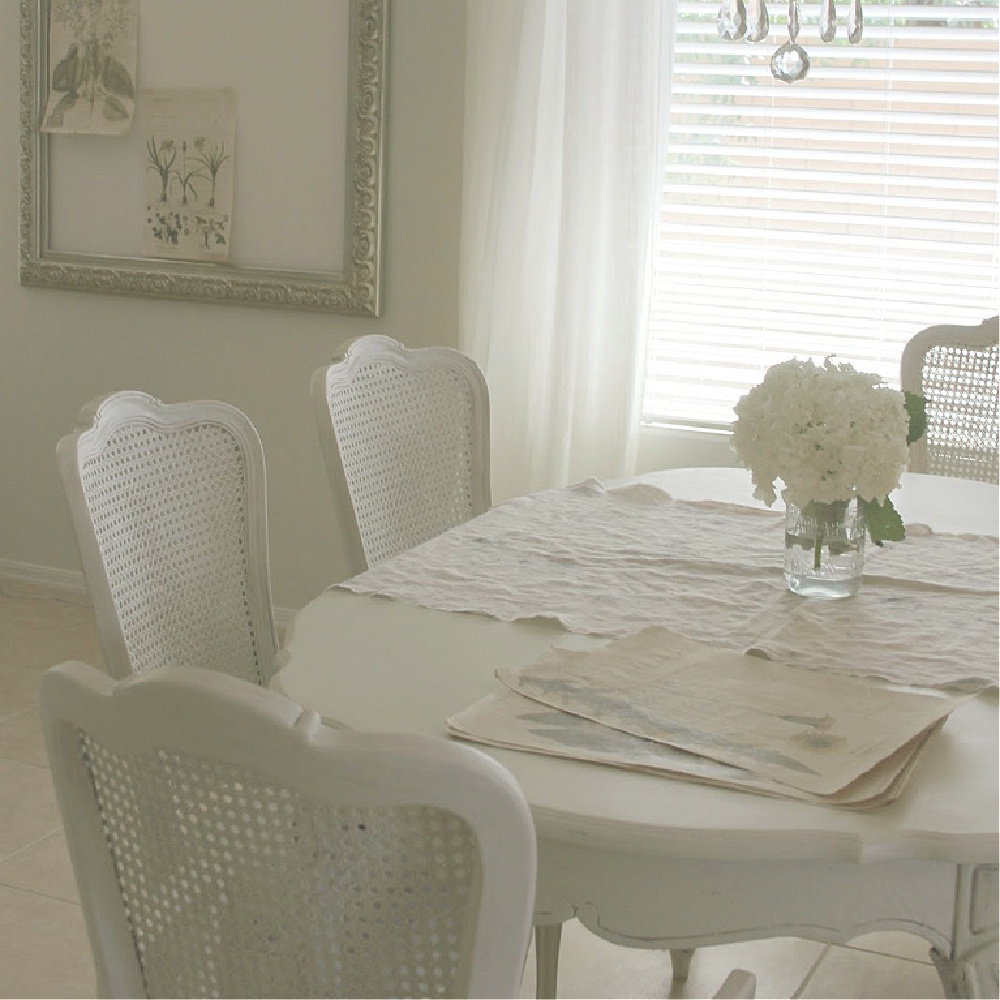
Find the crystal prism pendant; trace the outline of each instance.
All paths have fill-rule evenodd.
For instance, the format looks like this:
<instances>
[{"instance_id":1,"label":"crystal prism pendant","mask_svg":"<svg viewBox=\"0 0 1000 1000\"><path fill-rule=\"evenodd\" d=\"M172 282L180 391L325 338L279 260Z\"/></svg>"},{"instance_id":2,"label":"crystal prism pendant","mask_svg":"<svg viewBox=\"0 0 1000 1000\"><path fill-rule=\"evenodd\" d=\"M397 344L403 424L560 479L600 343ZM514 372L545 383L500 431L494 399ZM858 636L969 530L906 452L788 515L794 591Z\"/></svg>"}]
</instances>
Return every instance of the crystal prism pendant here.
<instances>
[{"instance_id":1,"label":"crystal prism pendant","mask_svg":"<svg viewBox=\"0 0 1000 1000\"><path fill-rule=\"evenodd\" d=\"M836 16L834 0L821 0L820 23L820 37L823 43L830 43L834 38L836 34Z\"/></svg>"},{"instance_id":2,"label":"crystal prism pendant","mask_svg":"<svg viewBox=\"0 0 1000 1000\"><path fill-rule=\"evenodd\" d=\"M799 45L789 40L777 49L772 57L770 64L772 75L783 82L792 83L803 79L807 75L810 64L809 58L805 50Z\"/></svg>"},{"instance_id":3,"label":"crystal prism pendant","mask_svg":"<svg viewBox=\"0 0 1000 1000\"><path fill-rule=\"evenodd\" d=\"M727 40L738 40L744 36L746 29L746 13L743 0L723 0L719 12L717 22L718 35Z\"/></svg>"},{"instance_id":4,"label":"crystal prism pendant","mask_svg":"<svg viewBox=\"0 0 1000 1000\"><path fill-rule=\"evenodd\" d=\"M758 42L766 38L769 31L769 18L766 4L766 0L750 0L747 9L747 19L746 38L752 42Z\"/></svg>"},{"instance_id":5,"label":"crystal prism pendant","mask_svg":"<svg viewBox=\"0 0 1000 1000\"><path fill-rule=\"evenodd\" d=\"M789 42L795 43L800 30L800 9L799 0L789 0L788 11L788 30Z\"/></svg>"},{"instance_id":6,"label":"crystal prism pendant","mask_svg":"<svg viewBox=\"0 0 1000 1000\"><path fill-rule=\"evenodd\" d=\"M847 21L848 35L848 39L851 44L858 44L861 40L863 33L863 14L861 0L850 0L849 12Z\"/></svg>"}]
</instances>

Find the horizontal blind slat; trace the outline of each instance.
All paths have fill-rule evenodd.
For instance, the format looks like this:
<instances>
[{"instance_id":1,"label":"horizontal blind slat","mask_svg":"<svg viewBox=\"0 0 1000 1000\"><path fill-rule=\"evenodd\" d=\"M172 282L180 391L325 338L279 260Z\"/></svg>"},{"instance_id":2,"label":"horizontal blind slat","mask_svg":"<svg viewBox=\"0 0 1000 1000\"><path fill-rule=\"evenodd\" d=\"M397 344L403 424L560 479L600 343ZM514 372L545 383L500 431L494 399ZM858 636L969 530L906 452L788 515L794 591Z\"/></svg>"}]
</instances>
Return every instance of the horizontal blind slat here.
<instances>
[{"instance_id":1,"label":"horizontal blind slat","mask_svg":"<svg viewBox=\"0 0 1000 1000\"><path fill-rule=\"evenodd\" d=\"M669 136L648 332L644 414L647 421L723 427L733 419L732 406L773 364L793 355L819 360L832 352L898 385L900 350L913 333L935 322L976 323L997 311L1000 252L998 248L998 40L998 1L909 3L865 0L865 32L860 46L847 45L841 18L833 45L817 40L818 6L803 5L800 41L813 62L806 80L789 86L771 79L769 57L787 32L783 5L771 3L771 37L763 43L721 41L715 27L716 3L678 0Z\"/></svg>"}]
</instances>

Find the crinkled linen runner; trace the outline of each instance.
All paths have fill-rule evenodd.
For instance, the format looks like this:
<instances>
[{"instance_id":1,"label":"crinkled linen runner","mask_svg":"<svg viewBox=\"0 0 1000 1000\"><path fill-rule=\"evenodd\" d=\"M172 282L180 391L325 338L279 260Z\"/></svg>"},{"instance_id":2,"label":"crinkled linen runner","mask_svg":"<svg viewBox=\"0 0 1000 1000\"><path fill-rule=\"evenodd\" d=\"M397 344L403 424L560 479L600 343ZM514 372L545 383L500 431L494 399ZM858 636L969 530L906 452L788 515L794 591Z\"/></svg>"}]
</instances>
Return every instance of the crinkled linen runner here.
<instances>
[{"instance_id":1,"label":"crinkled linen runner","mask_svg":"<svg viewBox=\"0 0 1000 1000\"><path fill-rule=\"evenodd\" d=\"M483 613L504 621L542 617L556 619L571 632L623 637L651 626L664 626L684 636L739 650L754 649L789 664L903 683L973 690L998 683L998 540L994 537L934 533L924 525L908 525L906 541L867 548L864 584L856 597L832 601L799 597L788 592L783 579L784 512L719 503L675 500L659 488L643 483L611 489L592 479L570 487L503 502L478 517L339 585L355 593L385 596L434 609Z\"/></svg>"}]
</instances>

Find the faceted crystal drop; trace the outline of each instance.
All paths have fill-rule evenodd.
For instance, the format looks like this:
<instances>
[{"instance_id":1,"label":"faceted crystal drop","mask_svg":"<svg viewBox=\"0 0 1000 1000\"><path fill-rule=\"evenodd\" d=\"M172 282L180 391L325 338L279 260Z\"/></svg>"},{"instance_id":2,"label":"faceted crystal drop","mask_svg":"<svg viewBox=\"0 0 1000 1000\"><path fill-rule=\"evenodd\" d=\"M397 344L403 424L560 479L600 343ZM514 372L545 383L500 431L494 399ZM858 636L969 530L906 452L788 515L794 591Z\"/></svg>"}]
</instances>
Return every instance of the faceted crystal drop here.
<instances>
[{"instance_id":1,"label":"faceted crystal drop","mask_svg":"<svg viewBox=\"0 0 1000 1000\"><path fill-rule=\"evenodd\" d=\"M836 14L834 4L834 0L822 0L820 16L820 38L824 43L828 43L832 41L836 34Z\"/></svg>"},{"instance_id":2,"label":"faceted crystal drop","mask_svg":"<svg viewBox=\"0 0 1000 1000\"><path fill-rule=\"evenodd\" d=\"M746 38L752 42L758 42L766 38L769 30L769 18L765 0L751 0L747 9L747 25Z\"/></svg>"},{"instance_id":3,"label":"faceted crystal drop","mask_svg":"<svg viewBox=\"0 0 1000 1000\"><path fill-rule=\"evenodd\" d=\"M851 44L858 44L862 38L863 30L863 14L861 0L850 0L850 4L847 23L848 31L848 39Z\"/></svg>"},{"instance_id":4,"label":"faceted crystal drop","mask_svg":"<svg viewBox=\"0 0 1000 1000\"><path fill-rule=\"evenodd\" d=\"M810 64L808 55L802 47L792 42L787 42L778 48L772 57L770 65L772 74L775 78L788 83L792 83L802 79L807 75Z\"/></svg>"},{"instance_id":5,"label":"faceted crystal drop","mask_svg":"<svg viewBox=\"0 0 1000 1000\"><path fill-rule=\"evenodd\" d=\"M744 36L746 29L746 13L743 0L723 0L718 16L717 24L718 34L726 40L738 40Z\"/></svg>"}]
</instances>

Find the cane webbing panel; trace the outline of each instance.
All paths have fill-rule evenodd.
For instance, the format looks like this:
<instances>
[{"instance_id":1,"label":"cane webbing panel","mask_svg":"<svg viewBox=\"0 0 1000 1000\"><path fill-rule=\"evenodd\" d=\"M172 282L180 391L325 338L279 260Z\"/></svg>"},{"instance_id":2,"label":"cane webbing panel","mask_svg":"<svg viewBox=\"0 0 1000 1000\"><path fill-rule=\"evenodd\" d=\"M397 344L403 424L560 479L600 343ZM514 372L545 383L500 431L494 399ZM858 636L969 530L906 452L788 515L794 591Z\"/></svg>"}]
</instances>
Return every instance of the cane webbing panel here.
<instances>
[{"instance_id":1,"label":"cane webbing panel","mask_svg":"<svg viewBox=\"0 0 1000 1000\"><path fill-rule=\"evenodd\" d=\"M475 398L466 372L441 366L430 369L402 370L394 365L371 362L358 367L349 384L338 383L328 401L345 474L368 565L375 565L479 514L474 497L477 446L474 434Z\"/></svg>"},{"instance_id":2,"label":"cane webbing panel","mask_svg":"<svg viewBox=\"0 0 1000 1000\"><path fill-rule=\"evenodd\" d=\"M998 455L1000 424L998 420L998 345L978 347L940 344L930 347L923 358L922 389L926 400L927 418L926 447L928 473L997 483L1000 478Z\"/></svg>"},{"instance_id":3,"label":"cane webbing panel","mask_svg":"<svg viewBox=\"0 0 1000 1000\"><path fill-rule=\"evenodd\" d=\"M481 867L477 840L466 821L447 811L423 806L355 807L318 802L245 769L170 752L122 757L81 733L81 753L89 772L149 996L376 996L457 996L467 990L472 944L475 939Z\"/></svg>"},{"instance_id":4,"label":"cane webbing panel","mask_svg":"<svg viewBox=\"0 0 1000 1000\"><path fill-rule=\"evenodd\" d=\"M209 422L164 430L147 421L130 421L111 434L98 453L81 463L81 483L133 671L137 673L167 665L203 666L259 683L266 683L265 657L253 627L250 593L247 463L241 440L227 427Z\"/></svg>"}]
</instances>

